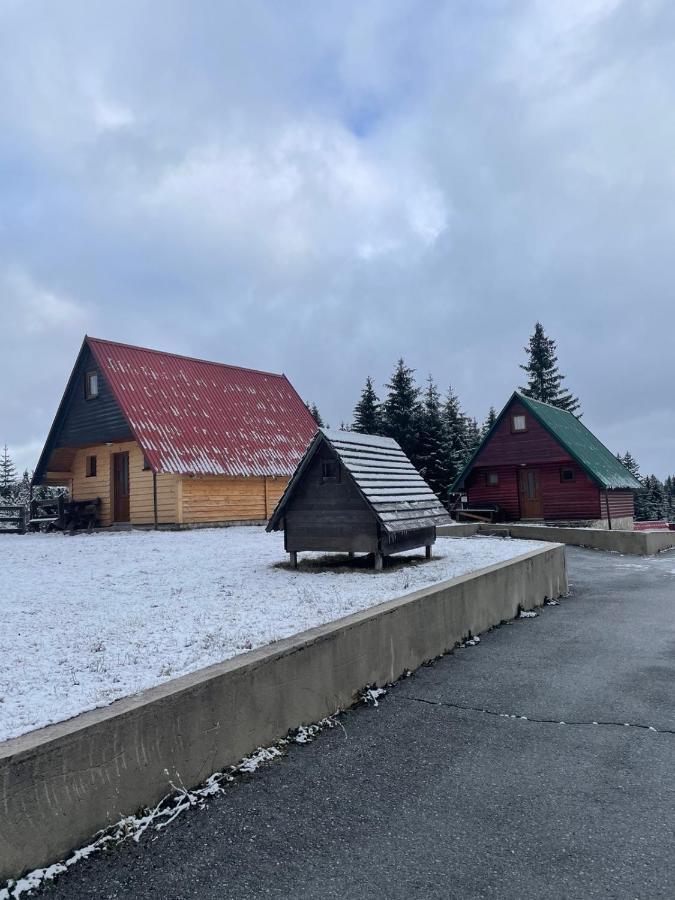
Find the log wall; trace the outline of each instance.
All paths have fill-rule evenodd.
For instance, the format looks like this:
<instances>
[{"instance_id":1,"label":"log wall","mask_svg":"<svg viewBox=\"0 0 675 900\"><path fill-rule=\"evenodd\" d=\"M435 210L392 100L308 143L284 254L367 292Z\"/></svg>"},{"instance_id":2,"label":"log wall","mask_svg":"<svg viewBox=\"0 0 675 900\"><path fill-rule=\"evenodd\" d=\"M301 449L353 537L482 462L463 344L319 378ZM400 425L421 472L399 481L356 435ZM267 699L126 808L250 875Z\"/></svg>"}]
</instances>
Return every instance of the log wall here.
<instances>
[{"instance_id":1,"label":"log wall","mask_svg":"<svg viewBox=\"0 0 675 900\"><path fill-rule=\"evenodd\" d=\"M112 525L112 453L129 452L130 502L130 524L153 524L154 518L152 471L143 469L143 453L136 442L125 442L109 445L100 445L79 449L75 452L72 471L71 492L74 500L101 498L101 525ZM177 487L178 477L171 474L158 474L157 479L158 522L162 524L172 524L178 521ZM97 476L86 477L86 456L95 455L97 459Z\"/></svg>"},{"instance_id":2,"label":"log wall","mask_svg":"<svg viewBox=\"0 0 675 900\"><path fill-rule=\"evenodd\" d=\"M182 523L193 524L262 520L269 518L288 482L288 477L249 477L205 476L192 478L186 477L181 478L182 500Z\"/></svg>"}]
</instances>

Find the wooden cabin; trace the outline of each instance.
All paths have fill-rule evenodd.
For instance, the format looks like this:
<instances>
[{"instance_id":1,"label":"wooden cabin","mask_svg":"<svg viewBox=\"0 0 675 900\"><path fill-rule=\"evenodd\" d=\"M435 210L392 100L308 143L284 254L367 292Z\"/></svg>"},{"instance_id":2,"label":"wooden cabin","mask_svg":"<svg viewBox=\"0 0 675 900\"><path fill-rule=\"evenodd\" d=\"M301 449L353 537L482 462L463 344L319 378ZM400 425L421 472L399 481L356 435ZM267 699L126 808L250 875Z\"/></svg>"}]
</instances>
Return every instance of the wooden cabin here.
<instances>
[{"instance_id":1,"label":"wooden cabin","mask_svg":"<svg viewBox=\"0 0 675 900\"><path fill-rule=\"evenodd\" d=\"M285 376L211 362L85 337L34 475L34 484L65 485L74 500L100 499L100 524L163 525L172 526L225 523L265 523L275 506L316 430L315 421Z\"/></svg>"},{"instance_id":2,"label":"wooden cabin","mask_svg":"<svg viewBox=\"0 0 675 900\"><path fill-rule=\"evenodd\" d=\"M469 506L476 508L496 507L500 520L511 521L521 520L613 529L633 529L634 493L641 485L609 450L573 414L515 392L451 488L466 494Z\"/></svg>"},{"instance_id":3,"label":"wooden cabin","mask_svg":"<svg viewBox=\"0 0 675 900\"><path fill-rule=\"evenodd\" d=\"M268 524L267 531L284 530L285 550L290 553L291 565L296 568L298 551L328 551L373 554L375 569L382 570L384 556L423 546L429 559L436 536L436 526L452 522L446 510L395 441L389 438L342 431L320 430L309 445Z\"/></svg>"}]
</instances>

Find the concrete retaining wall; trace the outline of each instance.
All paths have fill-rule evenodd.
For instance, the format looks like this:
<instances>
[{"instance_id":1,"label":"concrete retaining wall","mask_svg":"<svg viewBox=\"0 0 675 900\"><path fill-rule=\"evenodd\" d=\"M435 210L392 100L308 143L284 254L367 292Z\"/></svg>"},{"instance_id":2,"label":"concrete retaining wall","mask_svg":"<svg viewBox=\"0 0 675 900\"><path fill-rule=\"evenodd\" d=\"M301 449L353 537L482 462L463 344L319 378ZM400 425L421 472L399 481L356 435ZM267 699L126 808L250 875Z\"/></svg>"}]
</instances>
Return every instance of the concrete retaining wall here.
<instances>
[{"instance_id":1,"label":"concrete retaining wall","mask_svg":"<svg viewBox=\"0 0 675 900\"><path fill-rule=\"evenodd\" d=\"M446 525L437 527L437 535L445 537L469 537L478 533L480 527L479 523L456 523L458 524Z\"/></svg>"},{"instance_id":2,"label":"concrete retaining wall","mask_svg":"<svg viewBox=\"0 0 675 900\"><path fill-rule=\"evenodd\" d=\"M516 615L519 607L529 609L567 590L564 547L554 546L523 554L513 560L411 594L200 671L75 718L0 744L0 880L61 859L68 851L87 842L95 832L144 806L155 805L174 785L196 786L217 770L233 764L259 746L271 744L296 726L316 721L351 704L364 685L387 683L450 649L470 632L474 635Z\"/></svg>"},{"instance_id":3,"label":"concrete retaining wall","mask_svg":"<svg viewBox=\"0 0 675 900\"><path fill-rule=\"evenodd\" d=\"M675 532L658 530L652 531L631 531L595 529L567 528L535 525L507 524L480 526L480 534L508 536L530 540L549 541L617 552L630 555L653 555L664 550L675 547Z\"/></svg>"}]
</instances>

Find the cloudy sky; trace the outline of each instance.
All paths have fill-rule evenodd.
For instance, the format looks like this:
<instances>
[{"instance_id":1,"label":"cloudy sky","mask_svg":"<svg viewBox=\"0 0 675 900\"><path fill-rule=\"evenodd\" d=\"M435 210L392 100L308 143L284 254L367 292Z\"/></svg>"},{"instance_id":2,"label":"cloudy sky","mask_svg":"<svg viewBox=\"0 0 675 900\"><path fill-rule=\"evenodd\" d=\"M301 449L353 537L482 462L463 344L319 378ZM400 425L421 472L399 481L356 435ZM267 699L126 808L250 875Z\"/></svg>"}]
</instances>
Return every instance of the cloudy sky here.
<instances>
[{"instance_id":1,"label":"cloudy sky","mask_svg":"<svg viewBox=\"0 0 675 900\"><path fill-rule=\"evenodd\" d=\"M7 442L20 466L34 465L84 333L284 373L333 425L348 419L367 373L381 386L401 354L423 380L431 371L444 389L451 382L469 413L483 419L491 403L501 406L521 380L522 348L538 317L557 344L567 384L582 400L585 422L614 450L632 449L645 471L675 472L675 3L656 0L249 0L245 3L216 0L62 0L58 3L0 0L0 444Z\"/></svg>"}]
</instances>

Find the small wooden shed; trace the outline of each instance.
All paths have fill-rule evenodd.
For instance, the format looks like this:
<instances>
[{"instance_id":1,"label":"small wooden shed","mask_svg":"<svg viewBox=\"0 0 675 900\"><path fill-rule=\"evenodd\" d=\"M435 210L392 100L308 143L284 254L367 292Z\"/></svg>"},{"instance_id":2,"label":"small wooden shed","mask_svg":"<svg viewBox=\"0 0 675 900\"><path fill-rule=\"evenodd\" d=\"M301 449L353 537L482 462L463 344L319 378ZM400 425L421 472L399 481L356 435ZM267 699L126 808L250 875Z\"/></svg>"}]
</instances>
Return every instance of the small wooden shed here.
<instances>
[{"instance_id":1,"label":"small wooden shed","mask_svg":"<svg viewBox=\"0 0 675 900\"><path fill-rule=\"evenodd\" d=\"M375 570L381 570L384 556L423 546L429 559L437 526L450 523L451 519L438 498L411 463L396 441L390 438L343 431L319 430L311 442L271 517L267 527L268 531L284 530L286 551L290 553L291 565L296 567L298 551L326 551L374 554Z\"/></svg>"}]
</instances>

